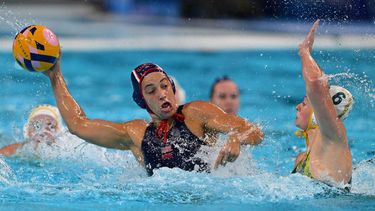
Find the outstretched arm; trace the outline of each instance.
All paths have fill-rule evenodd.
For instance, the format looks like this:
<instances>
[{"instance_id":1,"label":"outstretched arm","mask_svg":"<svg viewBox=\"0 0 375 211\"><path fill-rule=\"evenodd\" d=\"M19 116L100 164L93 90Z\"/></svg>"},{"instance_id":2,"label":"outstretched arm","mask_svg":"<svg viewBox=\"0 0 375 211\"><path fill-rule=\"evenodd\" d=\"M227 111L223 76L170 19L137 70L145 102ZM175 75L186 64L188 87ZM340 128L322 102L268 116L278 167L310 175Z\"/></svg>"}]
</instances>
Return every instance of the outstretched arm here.
<instances>
[{"instance_id":1,"label":"outstretched arm","mask_svg":"<svg viewBox=\"0 0 375 211\"><path fill-rule=\"evenodd\" d=\"M69 92L60 69L60 61L58 61L52 69L45 72L45 73L50 79L59 110L70 132L91 143L101 146L110 148L127 149L133 144L131 134L128 132L130 128L136 128L140 125L145 124L141 120L120 124L102 120L89 120L86 116L84 112L74 99Z\"/></svg>"},{"instance_id":2,"label":"outstretched arm","mask_svg":"<svg viewBox=\"0 0 375 211\"><path fill-rule=\"evenodd\" d=\"M302 63L302 71L303 75L306 85L306 94L313 108L315 116L320 127L322 135L326 137L330 140L342 140L342 137L345 136L345 129L341 121L337 116L332 100L329 93L329 88L328 79L324 77L324 73L311 55L312 47L313 46L316 29L317 29L319 24L319 20L317 20L312 27L309 33L299 47L299 53Z\"/></svg>"},{"instance_id":3,"label":"outstretched arm","mask_svg":"<svg viewBox=\"0 0 375 211\"><path fill-rule=\"evenodd\" d=\"M13 143L15 144L11 144L4 147L0 149L0 154L4 155L9 157L10 156L14 155L17 151L17 149L18 149L24 145L24 143Z\"/></svg>"}]
</instances>

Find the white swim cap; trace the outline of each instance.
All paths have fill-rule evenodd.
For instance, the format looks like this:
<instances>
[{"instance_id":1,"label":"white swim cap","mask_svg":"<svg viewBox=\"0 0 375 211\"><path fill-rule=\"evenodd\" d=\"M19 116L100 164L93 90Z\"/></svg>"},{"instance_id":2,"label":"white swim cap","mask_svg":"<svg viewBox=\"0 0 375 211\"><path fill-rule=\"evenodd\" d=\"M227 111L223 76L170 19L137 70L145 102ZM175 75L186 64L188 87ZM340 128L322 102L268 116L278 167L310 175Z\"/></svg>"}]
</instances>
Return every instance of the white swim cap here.
<instances>
[{"instance_id":1,"label":"white swim cap","mask_svg":"<svg viewBox=\"0 0 375 211\"><path fill-rule=\"evenodd\" d=\"M175 85L176 91L176 100L179 102L176 102L180 105L185 103L186 95L185 91L180 85L176 79L172 75L171 77L173 80Z\"/></svg>"},{"instance_id":2,"label":"white swim cap","mask_svg":"<svg viewBox=\"0 0 375 211\"><path fill-rule=\"evenodd\" d=\"M340 86L331 85L329 89L329 92L336 111L337 117L338 117L342 120L344 120L349 114L351 110L354 103L354 100L352 94L346 89ZM314 113L312 116L312 124L317 124L317 122Z\"/></svg>"},{"instance_id":3,"label":"white swim cap","mask_svg":"<svg viewBox=\"0 0 375 211\"><path fill-rule=\"evenodd\" d=\"M331 86L330 87L329 92L333 102L338 117L343 120L344 119L349 115L349 113L351 110L354 103L353 97L351 93L346 89L342 87L333 85Z\"/></svg>"},{"instance_id":4,"label":"white swim cap","mask_svg":"<svg viewBox=\"0 0 375 211\"><path fill-rule=\"evenodd\" d=\"M56 120L57 125L56 132L58 132L58 133L62 131L62 118L59 111L57 107L50 105L41 105L32 109L28 118L27 122L24 126L24 134L25 138L28 138L27 128L28 126L31 122L32 118L38 115L46 115L50 116Z\"/></svg>"}]
</instances>

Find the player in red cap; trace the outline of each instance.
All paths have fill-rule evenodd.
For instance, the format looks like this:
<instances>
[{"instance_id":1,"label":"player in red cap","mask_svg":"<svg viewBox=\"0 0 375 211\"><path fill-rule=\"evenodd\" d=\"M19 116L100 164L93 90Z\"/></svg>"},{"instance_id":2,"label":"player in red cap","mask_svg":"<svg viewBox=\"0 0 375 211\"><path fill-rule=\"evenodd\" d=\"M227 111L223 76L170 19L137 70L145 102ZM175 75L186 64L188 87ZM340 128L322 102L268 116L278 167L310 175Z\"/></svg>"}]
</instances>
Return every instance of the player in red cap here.
<instances>
[{"instance_id":1,"label":"player in red cap","mask_svg":"<svg viewBox=\"0 0 375 211\"><path fill-rule=\"evenodd\" d=\"M162 68L155 64L147 63L139 66L130 74L133 87L133 100L141 107L148 111L152 119L149 123L144 120L134 120L123 123L117 123L101 120L88 119L82 109L75 101L69 92L60 69L60 60L54 68L45 72L51 82L57 102L58 107L71 133L91 143L104 147L125 150L131 150L136 159L144 166L149 175L153 175L153 169L164 167L172 168L177 167L189 171L210 171L211 164L207 163L204 158L197 157L197 153L202 145L212 144L207 141L207 136L222 133L228 134L228 139L219 154L213 166L224 165L228 162L234 162L240 153L240 144L246 144L256 145L262 141L263 134L259 127L245 120L234 115L227 114L213 104L201 101L197 101L177 106L175 95L175 87L173 81Z\"/></svg>"}]
</instances>

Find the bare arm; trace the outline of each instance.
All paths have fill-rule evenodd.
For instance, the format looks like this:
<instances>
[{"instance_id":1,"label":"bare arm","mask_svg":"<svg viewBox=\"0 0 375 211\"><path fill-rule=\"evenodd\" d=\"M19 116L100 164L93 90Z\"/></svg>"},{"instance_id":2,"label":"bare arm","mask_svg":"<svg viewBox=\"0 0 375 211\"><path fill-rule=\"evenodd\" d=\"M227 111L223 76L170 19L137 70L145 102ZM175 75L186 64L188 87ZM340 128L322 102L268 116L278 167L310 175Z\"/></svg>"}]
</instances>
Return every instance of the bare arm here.
<instances>
[{"instance_id":1,"label":"bare arm","mask_svg":"<svg viewBox=\"0 0 375 211\"><path fill-rule=\"evenodd\" d=\"M302 71L303 75L306 85L306 93L309 100L312 105L314 112L315 116L320 127L320 130L323 136L328 138L330 140L342 140L342 137L345 136L345 129L341 120L337 116L332 100L329 93L329 86L328 82L326 78L324 78L324 73L316 62L311 55L312 47L314 40L315 32L319 23L318 19L314 24L309 33L305 39L299 47L299 54L301 58L302 64Z\"/></svg>"},{"instance_id":2,"label":"bare arm","mask_svg":"<svg viewBox=\"0 0 375 211\"><path fill-rule=\"evenodd\" d=\"M7 156L11 156L15 154L17 150L18 149L24 145L24 143L14 143L16 144L11 144L0 149L0 154Z\"/></svg>"},{"instance_id":3,"label":"bare arm","mask_svg":"<svg viewBox=\"0 0 375 211\"><path fill-rule=\"evenodd\" d=\"M216 132L224 133L229 135L228 141L233 142L238 142L242 144L251 145L256 145L260 143L264 137L263 133L259 127L254 124L247 121L235 115L228 114L223 111L217 107L211 104L207 104L207 107L213 107L211 108L206 108L203 116L205 123L205 127L211 130L218 131Z\"/></svg>"},{"instance_id":4,"label":"bare arm","mask_svg":"<svg viewBox=\"0 0 375 211\"><path fill-rule=\"evenodd\" d=\"M58 61L52 70L45 71L45 73L50 79L59 110L70 132L91 143L101 146L111 148L124 149L122 150L128 149L133 144L131 136L128 131L132 128L142 127L145 123L140 120L121 124L102 120L91 120L87 118L84 112L79 105L78 105L69 92L60 69L60 61Z\"/></svg>"},{"instance_id":5,"label":"bare arm","mask_svg":"<svg viewBox=\"0 0 375 211\"><path fill-rule=\"evenodd\" d=\"M200 120L204 128L211 131L215 131L221 133L228 134L230 140L243 144L247 144L254 145L259 144L263 138L263 134L260 128L254 124L247 121L237 116L226 113L215 105L207 102L199 101L188 104L188 108L189 116Z\"/></svg>"},{"instance_id":6,"label":"bare arm","mask_svg":"<svg viewBox=\"0 0 375 211\"><path fill-rule=\"evenodd\" d=\"M229 136L226 144L221 151L217 159L215 165L215 169L220 164L224 165L227 161L231 162L235 161L238 156L240 152L240 144L246 144L255 145L260 143L263 138L263 134L259 127L241 118L234 115L227 114L216 106L210 103L204 102L194 102L188 105L188 109L189 115L186 115L200 120L201 125L206 129L223 133L228 134Z\"/></svg>"}]
</instances>

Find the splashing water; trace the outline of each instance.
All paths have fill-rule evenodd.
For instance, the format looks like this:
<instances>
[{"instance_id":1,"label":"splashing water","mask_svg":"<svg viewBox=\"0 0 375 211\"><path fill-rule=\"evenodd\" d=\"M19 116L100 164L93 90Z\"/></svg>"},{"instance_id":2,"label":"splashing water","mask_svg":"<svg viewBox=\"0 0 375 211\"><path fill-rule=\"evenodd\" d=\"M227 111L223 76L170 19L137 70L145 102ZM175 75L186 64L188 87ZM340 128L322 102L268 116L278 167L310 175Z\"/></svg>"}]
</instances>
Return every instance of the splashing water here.
<instances>
[{"instance_id":1,"label":"splashing water","mask_svg":"<svg viewBox=\"0 0 375 211\"><path fill-rule=\"evenodd\" d=\"M291 200L313 198L319 195L325 195L336 189L328 188L324 185L314 182L308 178L300 175L280 176L264 172L257 168L250 155L249 148L243 148L239 157L235 163L228 163L225 168L221 167L210 174L206 173L187 172L177 169L162 168L155 171L154 177L147 177L145 172L129 152L109 150L89 144L84 144L82 140L69 134L62 135L54 146L41 145L34 151L28 145L17 154L25 160L32 161L26 169L22 165L17 171L21 174L28 175L27 171L40 172L33 176L27 177L21 176L20 181L14 185L18 188L33 195L42 195L51 194L63 197L68 194L80 200L87 198L111 197L116 195L127 200L147 200L152 203L203 203L207 202L218 203L224 199L237 203L266 201L275 202L285 200ZM205 150L209 160L213 161L224 143L224 139L216 146ZM34 165L38 166L39 170L30 168ZM96 191L93 196L91 191ZM2 171L2 173L10 171Z\"/></svg>"},{"instance_id":2,"label":"splashing water","mask_svg":"<svg viewBox=\"0 0 375 211\"><path fill-rule=\"evenodd\" d=\"M355 193L370 195L375 196L375 188L374 190L375 184L375 176L374 178L375 172L375 161L373 158L372 160L364 161L360 162L359 164L354 167L353 176L353 187L352 192Z\"/></svg>"},{"instance_id":3,"label":"splashing water","mask_svg":"<svg viewBox=\"0 0 375 211\"><path fill-rule=\"evenodd\" d=\"M375 108L375 88L373 87L373 83L364 72L363 75L355 74L357 73L352 73L348 71L348 72L332 74L327 74L322 77L322 79L326 79L330 80L330 84L335 85L341 85L346 88L353 92L353 95L355 99L360 101L359 103L363 103L367 105L371 108Z\"/></svg>"},{"instance_id":4,"label":"splashing water","mask_svg":"<svg viewBox=\"0 0 375 211\"><path fill-rule=\"evenodd\" d=\"M113 208L129 206L133 203L160 205L176 205L176 209L186 205L191 205L193 209L200 205L224 207L228 208L229 204L239 204L250 209L260 205L272 210L274 204L285 204L298 208L307 206L319 209L316 204L323 201L329 204L346 203L350 205L355 197L372 197L374 184L370 178L375 174L371 168L360 168L353 171L352 195L300 175L290 175L295 156L304 148L304 141L296 141L294 135L293 114L295 99L304 95L303 82L299 77L296 83L296 72L282 67L290 62L290 52L263 52L267 55L272 55L272 61L259 62L259 68L250 61L244 65L262 70L264 62L268 64L267 71L254 75L255 80L249 83L248 72L242 71L244 63L234 62L240 57L259 55L259 52L226 52L203 56L199 53L180 52L167 53L158 51L149 53L139 52L99 52L85 57L83 53L66 53L64 71L73 93L80 93L77 98L90 117L107 119L113 121L125 121L135 118L148 118L146 112L136 108L130 100L116 101L108 101L107 96L113 95L124 96L123 99L131 99L131 87L124 87L124 81L116 79L128 77L127 72L122 70L130 67L119 62L126 58L137 61L140 57L155 60L160 57L176 62L173 67L181 67L180 58L215 64L226 61L219 66L230 67L240 87L248 87L255 91L241 92L242 115L250 120L261 120L266 139L258 147L243 147L237 161L210 173L185 172L179 169L162 168L155 171L153 177L147 177L145 171L130 152L100 148L87 143L68 133L61 136L53 147L41 145L37 152L23 152L33 161L17 158L6 158L5 160L15 174L17 181L11 179L6 191L2 192L5 203L12 201L21 202L29 201L42 204L58 204L65 208L74 203L109 205ZM371 80L360 73L347 72L329 75L331 84L336 83L350 89L357 103L345 124L348 130L354 162L370 158L373 135L371 131L370 105L374 95ZM49 95L48 86L40 86L46 82L33 75L27 74L21 75L10 67L5 67L17 79L8 81L7 89L0 90L11 100L13 95L22 96L21 100L6 102L10 107L14 103L22 104L4 112L12 115L2 120L2 131L9 132L15 127L22 128L22 118L33 105L48 102L54 102L53 97ZM186 71L177 71L173 73L184 84L192 84L197 86L186 86L187 93L196 93L189 98L205 99L205 91L210 89L205 77L192 80L191 75L200 75L200 67L184 65ZM210 162L214 162L224 142L221 139L215 147L207 149L208 156L202 153ZM107 68L109 64L118 64L106 78L101 76L100 71ZM97 97L96 105L92 103L92 96L97 94L92 87L102 89L104 98ZM277 96L291 96L291 100L280 99L276 102L272 96L272 90L277 90ZM206 73L208 78L214 78L223 71L215 69ZM84 84L78 79L80 74L90 78ZM91 57L104 58L93 65ZM77 73L76 66L85 67ZM275 69L282 69L284 73L278 73ZM193 80L206 80L200 84ZM270 80L276 86L268 85ZM280 78L275 81L275 73ZM41 94L35 97L36 90ZM105 110L110 106L111 112ZM25 80L19 77L30 77Z\"/></svg>"},{"instance_id":5,"label":"splashing water","mask_svg":"<svg viewBox=\"0 0 375 211\"><path fill-rule=\"evenodd\" d=\"M14 34L18 33L21 30L27 26L33 24L31 23L35 23L35 21L28 21L24 19L26 18L21 18L21 15L19 15L15 14L12 10L8 9L4 2L3 2L0 7L0 23L3 22L9 26L14 32Z\"/></svg>"},{"instance_id":6,"label":"splashing water","mask_svg":"<svg viewBox=\"0 0 375 211\"><path fill-rule=\"evenodd\" d=\"M16 178L12 170L7 164L5 161L0 158L0 183L2 186L6 185L10 185L16 182Z\"/></svg>"}]
</instances>

